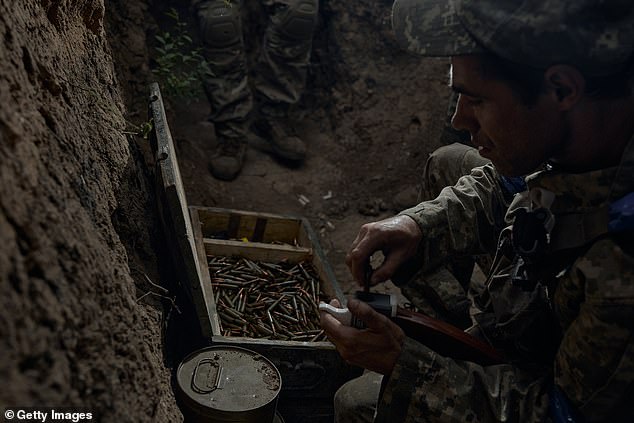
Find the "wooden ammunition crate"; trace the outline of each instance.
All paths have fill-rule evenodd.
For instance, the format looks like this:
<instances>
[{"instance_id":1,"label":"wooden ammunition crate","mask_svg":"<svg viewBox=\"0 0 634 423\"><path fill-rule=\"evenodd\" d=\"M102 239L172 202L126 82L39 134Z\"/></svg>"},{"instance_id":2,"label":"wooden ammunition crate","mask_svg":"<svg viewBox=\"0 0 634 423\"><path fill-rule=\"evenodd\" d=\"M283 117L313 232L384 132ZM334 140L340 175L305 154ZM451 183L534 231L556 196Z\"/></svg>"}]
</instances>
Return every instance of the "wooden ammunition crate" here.
<instances>
[{"instance_id":1,"label":"wooden ammunition crate","mask_svg":"<svg viewBox=\"0 0 634 423\"><path fill-rule=\"evenodd\" d=\"M156 162L157 195L165 234L172 248L171 253L176 268L184 277L184 289L195 308L203 333L210 343L240 346L261 353L276 365L282 376L282 390L278 408L288 421L315 422L332 420L330 413L322 411L330 409L334 392L347 380L359 373L359 369L351 368L340 357L331 343L326 341L318 342L288 341L229 336L223 336L220 331L219 319L208 266L208 256L238 256L257 261L275 263L283 260L292 263L308 260L319 275L321 289L328 297L343 300L342 292L320 247L317 238L308 221L300 217L230 209L188 206L158 84L150 86L149 112L153 125L150 139ZM321 413L311 413L303 405L313 407L319 406Z\"/></svg>"},{"instance_id":2,"label":"wooden ammunition crate","mask_svg":"<svg viewBox=\"0 0 634 423\"><path fill-rule=\"evenodd\" d=\"M210 256L243 257L257 262L278 263L283 261L289 263L309 262L318 274L322 292L329 298L342 298L342 293L319 245L316 236L307 220L297 217L217 208L195 207L189 207L196 248L201 266L201 284L211 286L210 274L205 264ZM219 318L215 308L215 300L209 290L204 289L205 301L208 305L212 341L228 343L244 343L244 338L223 337L218 324ZM330 342L314 343L314 347L332 348ZM304 345L301 341L295 345ZM259 342L267 341L262 338Z\"/></svg>"}]
</instances>

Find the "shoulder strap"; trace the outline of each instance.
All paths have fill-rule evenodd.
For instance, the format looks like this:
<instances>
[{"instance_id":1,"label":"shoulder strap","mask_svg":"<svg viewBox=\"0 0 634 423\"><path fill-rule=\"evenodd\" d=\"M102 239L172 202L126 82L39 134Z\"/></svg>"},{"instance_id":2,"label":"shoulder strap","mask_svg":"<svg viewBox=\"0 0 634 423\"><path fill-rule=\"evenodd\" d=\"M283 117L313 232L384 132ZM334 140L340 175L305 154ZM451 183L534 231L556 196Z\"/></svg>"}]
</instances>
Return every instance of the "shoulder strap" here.
<instances>
[{"instance_id":1,"label":"shoulder strap","mask_svg":"<svg viewBox=\"0 0 634 423\"><path fill-rule=\"evenodd\" d=\"M556 224L550 236L550 251L555 251L583 246L609 233L617 233L634 230L634 191L614 202L609 205L581 212L555 216Z\"/></svg>"}]
</instances>

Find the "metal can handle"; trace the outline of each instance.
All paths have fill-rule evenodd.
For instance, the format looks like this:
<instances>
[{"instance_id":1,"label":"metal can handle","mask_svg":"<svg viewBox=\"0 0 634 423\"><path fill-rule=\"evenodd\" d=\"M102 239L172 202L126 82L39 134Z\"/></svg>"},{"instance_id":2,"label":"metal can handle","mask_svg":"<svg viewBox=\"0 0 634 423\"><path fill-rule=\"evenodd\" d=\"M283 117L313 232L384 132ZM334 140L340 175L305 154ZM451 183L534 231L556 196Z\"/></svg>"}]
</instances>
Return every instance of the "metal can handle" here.
<instances>
[{"instance_id":1,"label":"metal can handle","mask_svg":"<svg viewBox=\"0 0 634 423\"><path fill-rule=\"evenodd\" d=\"M194 391L201 394L210 393L219 387L219 383L223 369L217 362L209 358L204 358L199 361L195 367L192 375L191 386ZM202 372L205 370L200 367L208 367L207 373L203 375ZM200 377L201 381L197 381L199 369L201 369L201 373ZM204 382L205 387L202 387L198 384ZM215 369L215 374L211 374ZM209 384L211 378L213 382ZM210 366L203 366L208 365Z\"/></svg>"}]
</instances>

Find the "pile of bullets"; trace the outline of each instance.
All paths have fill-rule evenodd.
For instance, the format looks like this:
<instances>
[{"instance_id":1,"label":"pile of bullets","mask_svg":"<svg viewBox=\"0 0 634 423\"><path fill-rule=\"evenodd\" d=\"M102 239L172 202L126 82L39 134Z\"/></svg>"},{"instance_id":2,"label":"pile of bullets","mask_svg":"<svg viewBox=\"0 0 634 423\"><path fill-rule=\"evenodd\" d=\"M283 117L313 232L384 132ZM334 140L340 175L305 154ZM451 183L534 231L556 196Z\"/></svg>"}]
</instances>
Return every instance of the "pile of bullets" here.
<instances>
[{"instance_id":1,"label":"pile of bullets","mask_svg":"<svg viewBox=\"0 0 634 423\"><path fill-rule=\"evenodd\" d=\"M291 263L282 262L274 264L254 261L240 257L208 256L208 263L216 306L220 321L221 334L229 336L312 342L326 340L326 336L320 327L318 305L319 301L328 299L320 291L320 282L315 270L309 262Z\"/></svg>"}]
</instances>

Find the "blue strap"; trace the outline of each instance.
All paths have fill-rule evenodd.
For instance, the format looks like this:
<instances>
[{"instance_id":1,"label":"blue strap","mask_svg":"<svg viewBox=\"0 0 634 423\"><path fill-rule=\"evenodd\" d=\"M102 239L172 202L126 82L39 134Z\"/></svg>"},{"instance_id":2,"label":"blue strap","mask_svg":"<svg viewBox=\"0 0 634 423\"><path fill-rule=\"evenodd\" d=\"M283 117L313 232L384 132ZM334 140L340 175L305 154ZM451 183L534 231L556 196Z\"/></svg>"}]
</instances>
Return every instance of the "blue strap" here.
<instances>
[{"instance_id":1,"label":"blue strap","mask_svg":"<svg viewBox=\"0 0 634 423\"><path fill-rule=\"evenodd\" d=\"M582 423L583 419L578 416L578 414L565 395L557 385L553 385L549 394L549 414L554 423Z\"/></svg>"},{"instance_id":2,"label":"blue strap","mask_svg":"<svg viewBox=\"0 0 634 423\"><path fill-rule=\"evenodd\" d=\"M502 187L508 194L513 195L527 190L527 186L525 180L523 176L519 177L509 177L500 175L500 179L502 183Z\"/></svg>"},{"instance_id":3,"label":"blue strap","mask_svg":"<svg viewBox=\"0 0 634 423\"><path fill-rule=\"evenodd\" d=\"M609 208L609 217L608 230L611 232L619 232L634 229L634 192L632 192L611 204Z\"/></svg>"}]
</instances>

